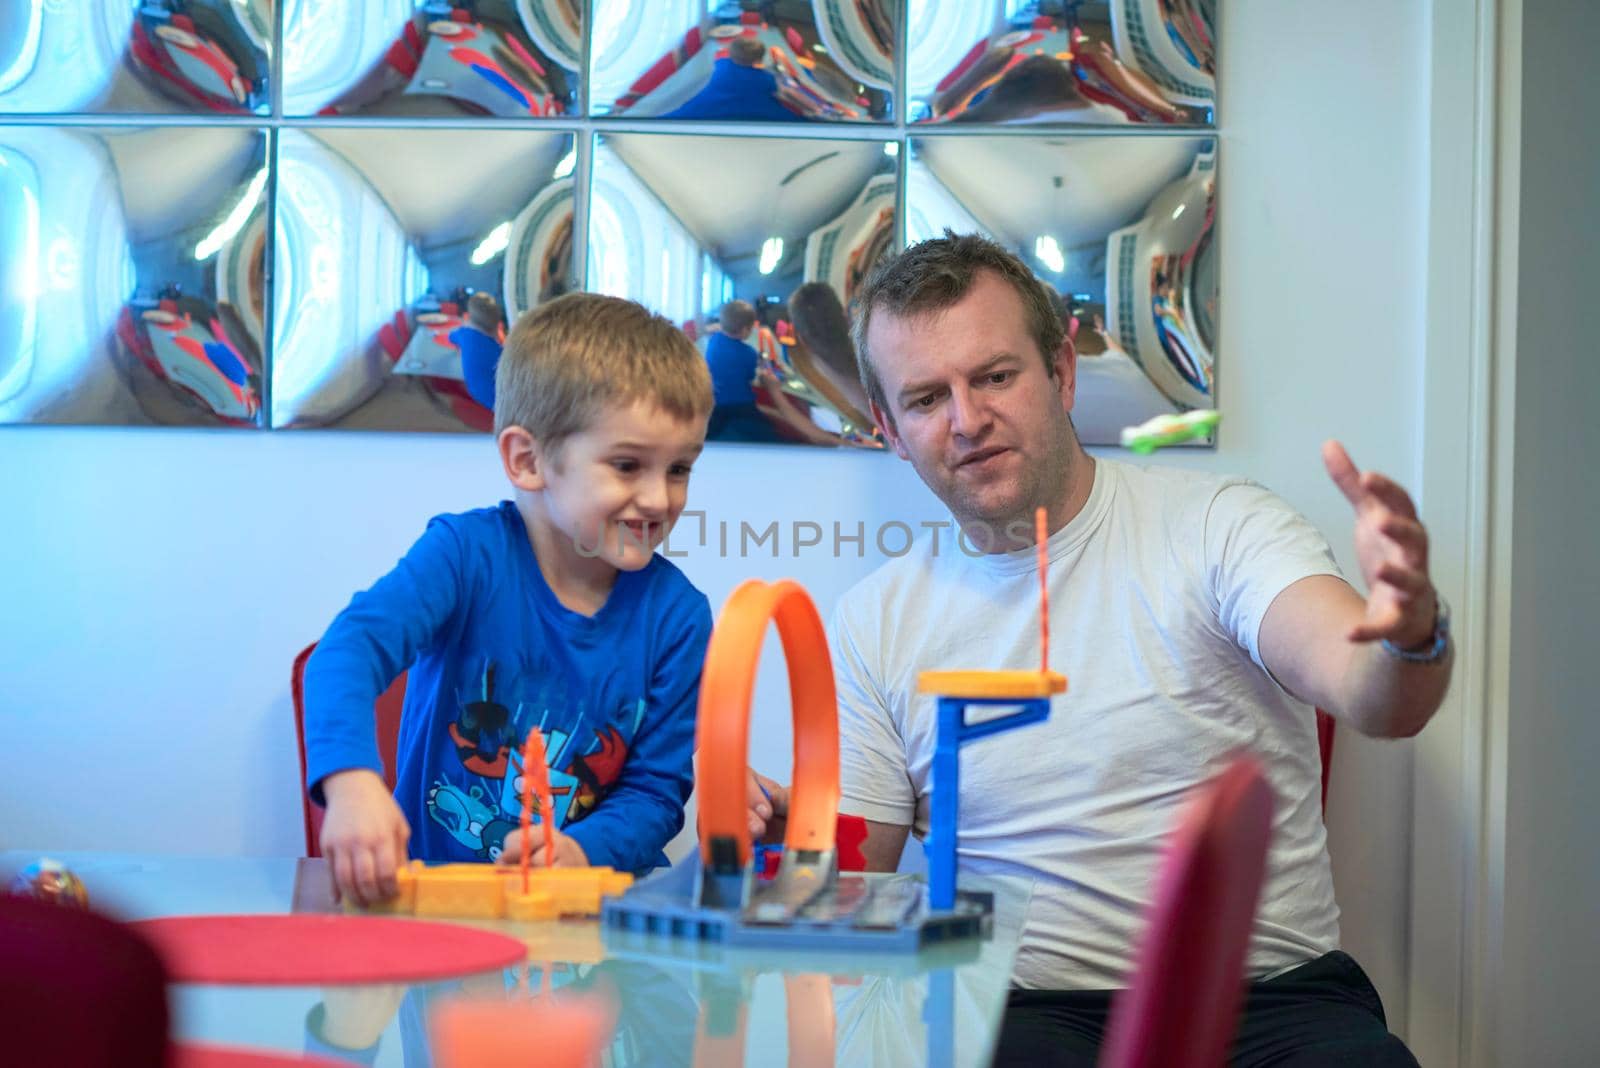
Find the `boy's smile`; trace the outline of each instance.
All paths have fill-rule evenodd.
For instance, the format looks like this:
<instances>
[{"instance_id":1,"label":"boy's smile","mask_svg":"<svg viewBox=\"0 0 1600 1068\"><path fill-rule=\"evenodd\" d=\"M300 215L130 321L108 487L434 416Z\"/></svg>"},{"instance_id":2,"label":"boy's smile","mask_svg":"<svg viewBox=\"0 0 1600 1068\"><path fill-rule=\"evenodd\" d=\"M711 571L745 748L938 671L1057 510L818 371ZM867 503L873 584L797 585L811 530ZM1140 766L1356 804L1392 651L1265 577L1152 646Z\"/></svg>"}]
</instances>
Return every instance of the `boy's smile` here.
<instances>
[{"instance_id":1,"label":"boy's smile","mask_svg":"<svg viewBox=\"0 0 1600 1068\"><path fill-rule=\"evenodd\" d=\"M602 605L618 571L643 569L685 508L690 471L704 444L705 422L679 419L645 400L606 407L589 427L566 438L552 451L535 442L531 478L513 481L525 491L523 514L544 576L559 599L571 609L590 615Z\"/></svg>"}]
</instances>

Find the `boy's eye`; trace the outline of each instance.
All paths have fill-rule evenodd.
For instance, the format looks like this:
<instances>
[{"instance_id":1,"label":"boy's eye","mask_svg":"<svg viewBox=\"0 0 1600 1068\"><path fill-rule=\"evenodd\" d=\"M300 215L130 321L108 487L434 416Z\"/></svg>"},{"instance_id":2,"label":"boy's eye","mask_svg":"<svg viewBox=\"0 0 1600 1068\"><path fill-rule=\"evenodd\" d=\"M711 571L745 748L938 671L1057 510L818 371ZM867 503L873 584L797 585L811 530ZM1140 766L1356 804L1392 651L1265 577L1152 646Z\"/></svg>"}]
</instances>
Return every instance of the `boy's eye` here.
<instances>
[{"instance_id":1,"label":"boy's eye","mask_svg":"<svg viewBox=\"0 0 1600 1068\"><path fill-rule=\"evenodd\" d=\"M691 465L687 464L674 464L669 470L669 474L675 477L680 477L687 478L691 472Z\"/></svg>"},{"instance_id":2,"label":"boy's eye","mask_svg":"<svg viewBox=\"0 0 1600 1068\"><path fill-rule=\"evenodd\" d=\"M620 473L632 473L638 470L639 466L638 461L630 459L623 458L611 461L611 466Z\"/></svg>"}]
</instances>

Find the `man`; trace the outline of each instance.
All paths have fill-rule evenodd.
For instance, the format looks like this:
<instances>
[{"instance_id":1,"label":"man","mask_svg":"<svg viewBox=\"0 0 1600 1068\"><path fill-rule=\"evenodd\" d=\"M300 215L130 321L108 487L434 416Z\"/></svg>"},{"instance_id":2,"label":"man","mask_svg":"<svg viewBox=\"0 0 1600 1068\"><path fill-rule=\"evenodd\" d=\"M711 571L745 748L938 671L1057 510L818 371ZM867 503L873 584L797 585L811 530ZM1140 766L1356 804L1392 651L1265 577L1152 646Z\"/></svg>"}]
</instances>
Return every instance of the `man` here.
<instances>
[{"instance_id":1,"label":"man","mask_svg":"<svg viewBox=\"0 0 1600 1068\"><path fill-rule=\"evenodd\" d=\"M1355 510L1355 548L1370 593L1364 600L1341 578L1325 540L1279 498L1249 481L1091 459L1074 435L1075 355L1042 287L1017 258L981 237L948 235L916 246L874 272L857 299L856 348L872 410L890 443L952 512L965 548L926 539L844 596L831 628L840 700L843 809L868 819L868 868L894 870L909 832L926 828L935 719L933 698L915 694L917 673L934 668L1036 669L1037 599L1031 515L1047 508L1052 663L1070 677L1047 722L963 748L959 856L963 871L1027 876L1035 881L996 1063L1093 1064L1114 989L1125 986L1163 845L1185 797L1245 748L1259 755L1275 790L1273 835L1247 965L1250 985L1233 1063L1344 1063L1414 1065L1409 1052L1386 1028L1378 996L1356 963L1338 950L1338 925L1320 810L1313 704L1370 736L1410 737L1429 720L1447 688L1451 659L1443 611L1427 575L1427 536L1405 491L1379 474L1358 472L1336 442L1323 447L1325 466ZM752 805L753 829L785 810L787 794L764 780L774 801Z\"/></svg>"}]
</instances>

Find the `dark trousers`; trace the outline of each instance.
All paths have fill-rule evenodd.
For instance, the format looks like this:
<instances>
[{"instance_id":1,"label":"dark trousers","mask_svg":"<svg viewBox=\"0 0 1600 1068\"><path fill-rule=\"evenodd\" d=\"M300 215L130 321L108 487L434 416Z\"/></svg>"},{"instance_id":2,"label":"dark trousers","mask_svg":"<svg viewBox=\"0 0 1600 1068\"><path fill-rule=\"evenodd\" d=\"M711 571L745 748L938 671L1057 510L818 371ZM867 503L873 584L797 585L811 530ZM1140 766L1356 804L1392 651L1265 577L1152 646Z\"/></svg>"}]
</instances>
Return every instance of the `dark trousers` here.
<instances>
[{"instance_id":1,"label":"dark trousers","mask_svg":"<svg viewBox=\"0 0 1600 1068\"><path fill-rule=\"evenodd\" d=\"M1236 1068L1351 1065L1416 1068L1417 1062L1401 1041L1389 1032L1380 998L1362 968L1347 954L1337 950L1277 977L1248 985L1237 1035L1228 1060ZM1011 991L994 1061L995 1066L1094 1066L1103 1036L1113 992L1018 990Z\"/></svg>"}]
</instances>

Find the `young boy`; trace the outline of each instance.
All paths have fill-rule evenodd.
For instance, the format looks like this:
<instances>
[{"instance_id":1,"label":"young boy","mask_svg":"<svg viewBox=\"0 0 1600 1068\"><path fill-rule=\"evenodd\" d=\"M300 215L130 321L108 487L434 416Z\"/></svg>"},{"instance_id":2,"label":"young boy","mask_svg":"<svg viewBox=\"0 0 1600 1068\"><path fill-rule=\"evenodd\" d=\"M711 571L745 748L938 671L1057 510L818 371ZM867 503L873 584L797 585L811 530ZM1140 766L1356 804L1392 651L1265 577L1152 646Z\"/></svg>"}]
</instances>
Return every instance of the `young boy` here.
<instances>
[{"instance_id":1,"label":"young boy","mask_svg":"<svg viewBox=\"0 0 1600 1068\"><path fill-rule=\"evenodd\" d=\"M555 804L555 864L608 865L635 873L665 862L661 848L679 831L692 782L692 754L699 679L712 623L708 600L667 560L653 553L684 508L691 466L702 448L713 395L706 364L690 341L666 320L627 300L571 293L522 316L509 336L496 375L495 439L514 499L488 509L436 517L398 565L336 617L308 663L305 679L305 731L310 791L327 809L320 840L338 893L364 904L396 893L395 873L407 853L429 861L509 860L518 857L522 745L531 726L544 732ZM385 787L375 738L374 701L408 667L394 794ZM535 835L535 863L543 863L542 835Z\"/></svg>"}]
</instances>

